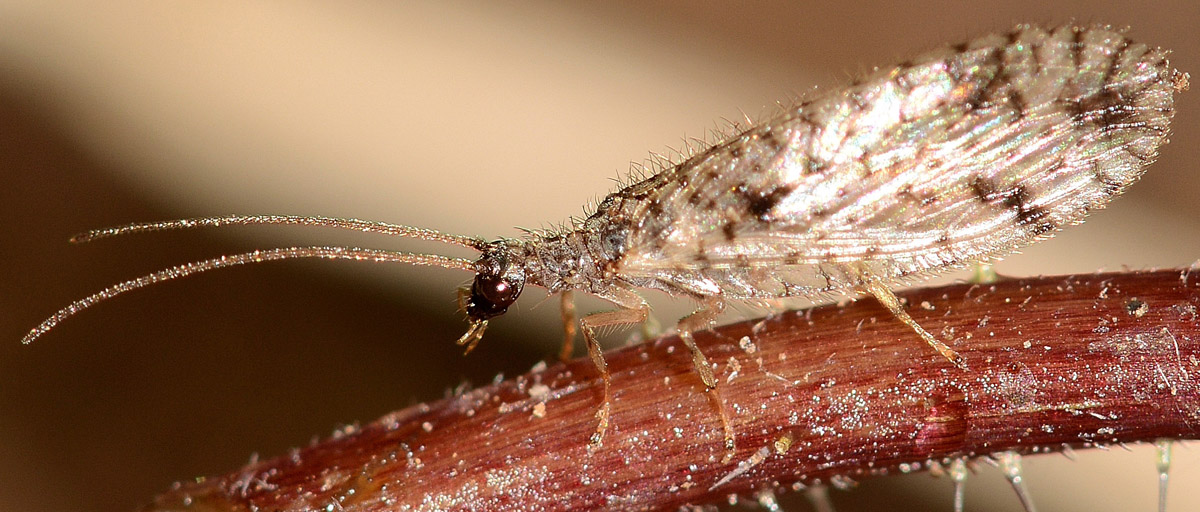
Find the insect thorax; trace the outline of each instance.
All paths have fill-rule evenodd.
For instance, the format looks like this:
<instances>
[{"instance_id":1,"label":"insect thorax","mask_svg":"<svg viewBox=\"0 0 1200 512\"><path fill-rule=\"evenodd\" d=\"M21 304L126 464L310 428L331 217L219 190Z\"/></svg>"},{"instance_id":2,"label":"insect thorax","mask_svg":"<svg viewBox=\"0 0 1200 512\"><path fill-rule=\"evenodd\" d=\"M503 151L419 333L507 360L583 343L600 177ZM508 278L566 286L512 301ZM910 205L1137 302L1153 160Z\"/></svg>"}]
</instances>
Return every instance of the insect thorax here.
<instances>
[{"instance_id":1,"label":"insect thorax","mask_svg":"<svg viewBox=\"0 0 1200 512\"><path fill-rule=\"evenodd\" d=\"M522 255L528 282L544 287L552 292L574 290L596 293L612 287L614 280L621 280L618 274L619 264L626 251L626 242L630 227L627 223L615 221L603 215L594 215L568 230L534 234L520 243Z\"/></svg>"}]
</instances>

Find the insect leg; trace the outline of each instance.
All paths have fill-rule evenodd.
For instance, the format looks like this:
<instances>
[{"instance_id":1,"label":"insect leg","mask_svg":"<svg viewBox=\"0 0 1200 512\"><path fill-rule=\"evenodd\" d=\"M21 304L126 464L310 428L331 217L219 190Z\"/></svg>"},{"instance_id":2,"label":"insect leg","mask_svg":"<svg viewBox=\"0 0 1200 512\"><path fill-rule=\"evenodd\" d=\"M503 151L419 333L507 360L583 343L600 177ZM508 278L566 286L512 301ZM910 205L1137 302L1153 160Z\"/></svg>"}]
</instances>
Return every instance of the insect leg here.
<instances>
[{"instance_id":1,"label":"insect leg","mask_svg":"<svg viewBox=\"0 0 1200 512\"><path fill-rule=\"evenodd\" d=\"M717 388L717 381L713 373L711 365L695 343L693 332L711 328L716 319L724 309L726 304L724 300L718 297L708 297L703 300L700 306L696 311L680 320L677 325L679 336L691 353L694 366L716 407L724 430L726 448L731 452L735 449L735 439L730 421Z\"/></svg>"},{"instance_id":2,"label":"insect leg","mask_svg":"<svg viewBox=\"0 0 1200 512\"><path fill-rule=\"evenodd\" d=\"M708 390L716 389L717 383L712 368L706 358L696 345L692 332L709 329L714 324L716 317L725 309L725 303L721 298L712 297L705 299L696 311L680 320L677 325L677 330L686 347L690 350L695 368L701 379Z\"/></svg>"},{"instance_id":3,"label":"insect leg","mask_svg":"<svg viewBox=\"0 0 1200 512\"><path fill-rule=\"evenodd\" d=\"M561 293L561 313L564 329L564 343L559 355L560 361L567 361L572 357L574 350L574 339L577 331L576 318L576 311L572 291L568 290Z\"/></svg>"},{"instance_id":4,"label":"insect leg","mask_svg":"<svg viewBox=\"0 0 1200 512\"><path fill-rule=\"evenodd\" d=\"M928 344L953 364L961 369L966 370L967 368L962 356L928 332L909 316L893 292L877 280L864 275L862 287L864 291L872 295L899 320L907 325Z\"/></svg>"},{"instance_id":5,"label":"insect leg","mask_svg":"<svg viewBox=\"0 0 1200 512\"><path fill-rule=\"evenodd\" d=\"M632 291L625 289L618 289L600 296L622 308L617 310L589 314L580 320L589 355L600 374L603 382L603 401L596 415L598 422L597 431L592 435L589 449L598 448L602 443L604 434L608 426L611 409L611 377L594 331L598 327L621 325L643 322L649 317L649 307L642 298Z\"/></svg>"}]
</instances>

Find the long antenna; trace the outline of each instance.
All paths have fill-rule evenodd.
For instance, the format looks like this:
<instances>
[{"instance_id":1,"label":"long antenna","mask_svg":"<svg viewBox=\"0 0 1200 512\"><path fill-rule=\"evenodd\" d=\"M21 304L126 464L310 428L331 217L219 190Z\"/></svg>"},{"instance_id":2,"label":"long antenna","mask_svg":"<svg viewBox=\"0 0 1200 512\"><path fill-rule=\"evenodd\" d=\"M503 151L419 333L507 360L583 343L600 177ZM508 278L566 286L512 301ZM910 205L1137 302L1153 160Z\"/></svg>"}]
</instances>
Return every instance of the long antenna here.
<instances>
[{"instance_id":1,"label":"long antenna","mask_svg":"<svg viewBox=\"0 0 1200 512\"><path fill-rule=\"evenodd\" d=\"M327 227L413 238L456 245L482 251L487 243L478 238L447 234L434 230L374 221L316 216L292 216L270 215L249 216L241 215L197 218L134 224L88 231L71 237L72 243L84 243L99 239L144 232L238 225L297 225Z\"/></svg>"},{"instance_id":2,"label":"long antenna","mask_svg":"<svg viewBox=\"0 0 1200 512\"><path fill-rule=\"evenodd\" d=\"M424 254L417 254L351 247L307 246L269 249L225 256L179 265L117 284L72 303L48 318L22 338L22 343L29 344L64 320L100 302L124 293L157 283L211 270L244 264L302 258L317 258L380 262L396 262L474 271L474 262L466 259Z\"/></svg>"}]
</instances>

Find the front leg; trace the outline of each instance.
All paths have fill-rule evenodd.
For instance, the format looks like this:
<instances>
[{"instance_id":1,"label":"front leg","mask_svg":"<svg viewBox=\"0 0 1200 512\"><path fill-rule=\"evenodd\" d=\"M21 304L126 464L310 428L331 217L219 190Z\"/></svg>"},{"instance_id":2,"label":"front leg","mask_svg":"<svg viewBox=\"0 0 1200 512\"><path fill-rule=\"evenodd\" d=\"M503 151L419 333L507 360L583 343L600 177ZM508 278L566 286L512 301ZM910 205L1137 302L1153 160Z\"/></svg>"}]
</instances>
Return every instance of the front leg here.
<instances>
[{"instance_id":1,"label":"front leg","mask_svg":"<svg viewBox=\"0 0 1200 512\"><path fill-rule=\"evenodd\" d=\"M576 321L576 311L572 291L568 290L561 293L561 303L560 308L561 316L564 328L564 341L559 356L560 361L564 362L570 360L574 351L574 341L577 328Z\"/></svg>"},{"instance_id":2,"label":"front leg","mask_svg":"<svg viewBox=\"0 0 1200 512\"><path fill-rule=\"evenodd\" d=\"M649 307L639 295L628 289L619 289L599 296L612 302L622 309L589 314L580 320L581 325L589 355L600 374L603 382L603 401L596 415L598 422L597 430L591 437L589 449L598 448L602 443L605 432L608 427L611 410L611 377L599 343L596 338L595 329L599 327L623 325L645 322L649 315Z\"/></svg>"}]
</instances>

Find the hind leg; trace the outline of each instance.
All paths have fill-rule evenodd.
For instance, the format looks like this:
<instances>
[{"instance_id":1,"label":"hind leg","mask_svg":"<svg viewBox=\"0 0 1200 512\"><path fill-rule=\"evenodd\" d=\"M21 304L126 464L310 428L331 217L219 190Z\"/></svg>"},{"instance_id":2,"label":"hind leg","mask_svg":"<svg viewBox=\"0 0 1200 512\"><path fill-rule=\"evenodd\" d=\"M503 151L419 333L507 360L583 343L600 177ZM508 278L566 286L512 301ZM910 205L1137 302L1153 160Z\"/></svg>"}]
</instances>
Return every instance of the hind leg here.
<instances>
[{"instance_id":1,"label":"hind leg","mask_svg":"<svg viewBox=\"0 0 1200 512\"><path fill-rule=\"evenodd\" d=\"M854 270L861 282L859 286L862 291L873 296L899 320L909 327L931 347L948 360L951 364L966 371L967 367L962 356L941 341L936 338L917 323L904 309L898 298L892 291L864 268L859 267Z\"/></svg>"}]
</instances>

